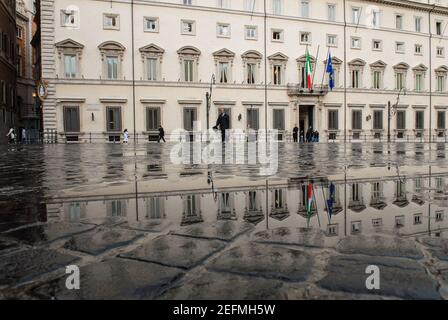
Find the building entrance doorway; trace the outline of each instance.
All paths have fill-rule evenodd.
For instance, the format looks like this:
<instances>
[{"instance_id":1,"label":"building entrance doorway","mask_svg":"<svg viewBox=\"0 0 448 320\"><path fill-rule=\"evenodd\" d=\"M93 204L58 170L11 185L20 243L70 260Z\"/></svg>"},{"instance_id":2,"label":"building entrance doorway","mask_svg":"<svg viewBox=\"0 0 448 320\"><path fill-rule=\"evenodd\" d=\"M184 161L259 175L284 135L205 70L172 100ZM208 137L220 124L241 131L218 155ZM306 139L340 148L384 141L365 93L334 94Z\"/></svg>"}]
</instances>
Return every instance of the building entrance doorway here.
<instances>
[{"instance_id":1,"label":"building entrance doorway","mask_svg":"<svg viewBox=\"0 0 448 320\"><path fill-rule=\"evenodd\" d=\"M314 125L314 106L312 105L300 105L299 110L299 128L300 132L303 131L305 136L307 130L308 130L310 126L314 130L315 130Z\"/></svg>"}]
</instances>

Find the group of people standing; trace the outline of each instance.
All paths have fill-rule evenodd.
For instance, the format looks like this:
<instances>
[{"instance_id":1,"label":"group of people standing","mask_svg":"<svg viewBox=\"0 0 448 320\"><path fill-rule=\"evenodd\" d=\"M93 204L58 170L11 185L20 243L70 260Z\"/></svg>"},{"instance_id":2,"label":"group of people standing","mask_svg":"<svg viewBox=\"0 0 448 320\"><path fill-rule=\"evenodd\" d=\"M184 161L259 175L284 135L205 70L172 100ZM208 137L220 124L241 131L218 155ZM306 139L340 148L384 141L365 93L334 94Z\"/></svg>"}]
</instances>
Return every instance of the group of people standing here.
<instances>
[{"instance_id":1,"label":"group of people standing","mask_svg":"<svg viewBox=\"0 0 448 320\"><path fill-rule=\"evenodd\" d=\"M158 142L159 144L161 140L166 143L165 137L165 133L163 127L161 126L159 126L158 131ZM128 129L125 129L123 133L123 143L126 144L129 142L129 133Z\"/></svg>"},{"instance_id":2,"label":"group of people standing","mask_svg":"<svg viewBox=\"0 0 448 320\"><path fill-rule=\"evenodd\" d=\"M319 142L319 132L316 130L312 130L314 129L310 126L305 135L304 130L300 130L300 137L299 134L299 129L296 124L293 130L293 140L295 143L299 142L304 143L308 143Z\"/></svg>"}]
</instances>

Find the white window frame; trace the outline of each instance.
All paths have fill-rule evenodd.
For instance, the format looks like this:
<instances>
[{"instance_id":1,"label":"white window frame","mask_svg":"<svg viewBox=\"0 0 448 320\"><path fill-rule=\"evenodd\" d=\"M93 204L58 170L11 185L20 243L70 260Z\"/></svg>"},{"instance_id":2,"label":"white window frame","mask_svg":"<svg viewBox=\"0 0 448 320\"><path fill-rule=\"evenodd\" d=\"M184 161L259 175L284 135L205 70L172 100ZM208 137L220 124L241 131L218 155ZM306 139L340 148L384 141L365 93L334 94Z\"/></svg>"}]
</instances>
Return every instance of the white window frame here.
<instances>
[{"instance_id":1,"label":"white window frame","mask_svg":"<svg viewBox=\"0 0 448 320\"><path fill-rule=\"evenodd\" d=\"M327 3L327 20L330 21L336 21L336 4L334 3ZM331 10L333 10L333 17L331 17L331 13L330 15ZM331 8L333 9L330 9Z\"/></svg>"},{"instance_id":2,"label":"white window frame","mask_svg":"<svg viewBox=\"0 0 448 320\"><path fill-rule=\"evenodd\" d=\"M299 36L300 44L305 45L310 45L312 42L312 33L307 31L303 31L301 32L300 32ZM306 35L308 36L308 40L307 41L303 41L302 38Z\"/></svg>"},{"instance_id":3,"label":"white window frame","mask_svg":"<svg viewBox=\"0 0 448 320\"><path fill-rule=\"evenodd\" d=\"M103 13L103 29L106 30L120 30L120 15L115 13ZM109 27L106 23L106 22L108 18L115 18L116 20L116 25L114 26L110 25Z\"/></svg>"},{"instance_id":4,"label":"white window frame","mask_svg":"<svg viewBox=\"0 0 448 320\"><path fill-rule=\"evenodd\" d=\"M157 17L146 17L145 15L143 22L144 33L145 32L158 33L159 31L159 18ZM155 29L149 29L147 26L148 21L153 21L155 25Z\"/></svg>"},{"instance_id":5,"label":"white window frame","mask_svg":"<svg viewBox=\"0 0 448 320\"><path fill-rule=\"evenodd\" d=\"M383 51L383 41L378 39L373 39L372 42L372 51ZM379 44L379 48L375 48L375 42L378 42Z\"/></svg>"},{"instance_id":6,"label":"white window frame","mask_svg":"<svg viewBox=\"0 0 448 320\"><path fill-rule=\"evenodd\" d=\"M282 29L271 29L271 41L274 42L283 42L284 40L284 30ZM280 39L274 39L274 33L276 33L277 31L280 35Z\"/></svg>"},{"instance_id":7,"label":"white window frame","mask_svg":"<svg viewBox=\"0 0 448 320\"><path fill-rule=\"evenodd\" d=\"M436 49L436 53L438 58L444 58L445 56L445 48L443 47L437 47ZM440 55L439 52L439 51L441 51Z\"/></svg>"},{"instance_id":8,"label":"white window frame","mask_svg":"<svg viewBox=\"0 0 448 320\"><path fill-rule=\"evenodd\" d=\"M421 44L415 44L414 49L414 54L417 55L422 56L423 54L423 45ZM418 52L417 48L420 48Z\"/></svg>"},{"instance_id":9,"label":"white window frame","mask_svg":"<svg viewBox=\"0 0 448 320\"><path fill-rule=\"evenodd\" d=\"M258 27L253 25L246 25L245 28L245 39L248 40L258 40ZM249 29L255 30L255 35L256 36L252 37L248 35L248 30L251 30Z\"/></svg>"},{"instance_id":10,"label":"white window frame","mask_svg":"<svg viewBox=\"0 0 448 320\"><path fill-rule=\"evenodd\" d=\"M216 25L216 36L219 38L231 38L231 25L228 23L222 23L218 22ZM220 28L222 27L226 27L228 30L228 35L220 34Z\"/></svg>"},{"instance_id":11,"label":"white window frame","mask_svg":"<svg viewBox=\"0 0 448 320\"><path fill-rule=\"evenodd\" d=\"M338 36L335 34L327 34L327 40L326 42L328 47L338 47ZM334 43L330 43L330 38L335 38Z\"/></svg>"},{"instance_id":12,"label":"white window frame","mask_svg":"<svg viewBox=\"0 0 448 320\"><path fill-rule=\"evenodd\" d=\"M361 37L356 37L352 36L350 40L350 45L351 49L357 50L361 50L362 48L362 42ZM354 46L354 42L352 41L357 40L358 40L359 45L358 47Z\"/></svg>"},{"instance_id":13,"label":"white window frame","mask_svg":"<svg viewBox=\"0 0 448 320\"><path fill-rule=\"evenodd\" d=\"M196 34L196 21L193 20L183 19L181 21L181 33L182 35L186 35L195 36ZM191 32L185 31L184 28L184 24L186 24L188 23L192 25L192 29Z\"/></svg>"},{"instance_id":14,"label":"white window frame","mask_svg":"<svg viewBox=\"0 0 448 320\"><path fill-rule=\"evenodd\" d=\"M405 43L405 42L400 41L396 41L395 44L395 53L400 54L404 54L406 50ZM399 46L402 46L402 49L399 49Z\"/></svg>"}]
</instances>

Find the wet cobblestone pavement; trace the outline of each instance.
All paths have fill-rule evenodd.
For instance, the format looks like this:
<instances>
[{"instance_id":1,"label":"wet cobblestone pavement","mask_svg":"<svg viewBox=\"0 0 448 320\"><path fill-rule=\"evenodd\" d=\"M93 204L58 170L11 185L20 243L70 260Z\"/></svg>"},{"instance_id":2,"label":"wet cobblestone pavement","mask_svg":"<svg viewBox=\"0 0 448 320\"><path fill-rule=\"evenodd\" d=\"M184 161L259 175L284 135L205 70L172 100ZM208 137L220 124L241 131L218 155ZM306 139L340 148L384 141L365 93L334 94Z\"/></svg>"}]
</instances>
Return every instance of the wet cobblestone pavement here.
<instances>
[{"instance_id":1,"label":"wet cobblestone pavement","mask_svg":"<svg viewBox=\"0 0 448 320\"><path fill-rule=\"evenodd\" d=\"M446 144L379 144L314 144L304 145L280 144L278 174L268 177L260 176L258 165L172 165L169 158L171 146L153 144L132 146L114 145L60 145L0 147L0 298L45 299L448 299L448 166ZM80 266L81 290L67 290L65 267L72 264ZM366 268L374 264L381 269L381 290L366 289ZM310 180L314 182L315 206L308 226L306 214L306 190ZM336 185L336 200L331 218L325 206L329 182Z\"/></svg>"}]
</instances>

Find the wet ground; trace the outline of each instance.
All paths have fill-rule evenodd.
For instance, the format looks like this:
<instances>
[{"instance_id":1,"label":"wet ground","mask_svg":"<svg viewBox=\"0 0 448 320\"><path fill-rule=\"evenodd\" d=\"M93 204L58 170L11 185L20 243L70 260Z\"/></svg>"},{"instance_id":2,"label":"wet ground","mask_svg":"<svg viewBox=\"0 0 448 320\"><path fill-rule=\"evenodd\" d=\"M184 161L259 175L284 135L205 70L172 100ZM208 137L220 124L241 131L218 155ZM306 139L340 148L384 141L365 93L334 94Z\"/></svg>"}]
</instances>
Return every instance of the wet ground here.
<instances>
[{"instance_id":1,"label":"wet ground","mask_svg":"<svg viewBox=\"0 0 448 320\"><path fill-rule=\"evenodd\" d=\"M0 147L0 298L43 299L382 299L448 299L448 168L446 144L362 144L279 144L278 173L272 176L260 176L260 164L175 165L170 162L171 145L148 144L135 146L115 144L57 145ZM81 290L67 290L65 267L73 264L80 267ZM378 266L380 273L380 290L366 289L366 268L370 265ZM332 216L326 206L331 182L335 185L335 200ZM309 220L306 206L310 180L313 184L313 206Z\"/></svg>"}]
</instances>

